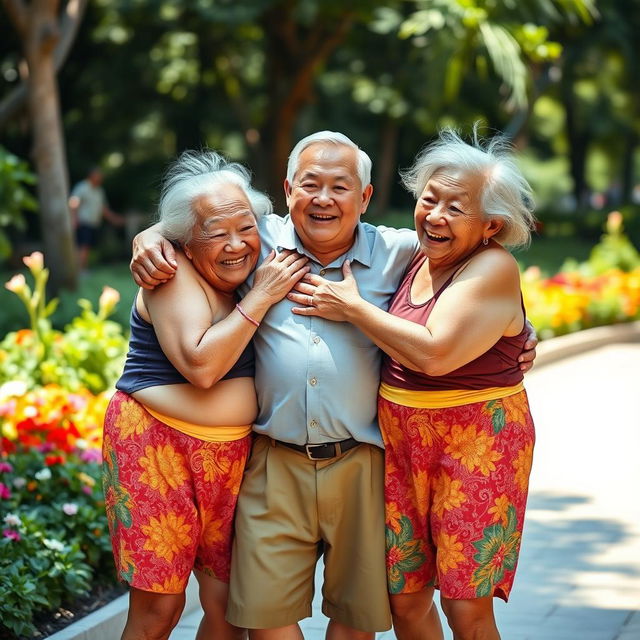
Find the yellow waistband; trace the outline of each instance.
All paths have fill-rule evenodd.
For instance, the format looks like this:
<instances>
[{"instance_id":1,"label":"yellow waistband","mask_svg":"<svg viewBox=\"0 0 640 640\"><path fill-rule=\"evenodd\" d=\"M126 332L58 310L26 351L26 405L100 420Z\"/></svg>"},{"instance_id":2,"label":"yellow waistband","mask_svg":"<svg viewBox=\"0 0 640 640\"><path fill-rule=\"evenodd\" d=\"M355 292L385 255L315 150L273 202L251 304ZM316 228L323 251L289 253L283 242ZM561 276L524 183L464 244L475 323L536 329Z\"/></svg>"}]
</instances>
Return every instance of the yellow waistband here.
<instances>
[{"instance_id":1,"label":"yellow waistband","mask_svg":"<svg viewBox=\"0 0 640 640\"><path fill-rule=\"evenodd\" d=\"M478 390L454 390L432 391L416 391L397 388L381 382L379 390L379 395L388 400L400 405L416 408L445 408L492 400L509 396L524 390L523 382L511 387L496 387Z\"/></svg>"},{"instance_id":2,"label":"yellow waistband","mask_svg":"<svg viewBox=\"0 0 640 640\"><path fill-rule=\"evenodd\" d=\"M158 420L179 431L189 436L208 442L224 442L238 440L250 434L253 425L227 426L210 426L194 424L175 418L160 413L151 409L147 406L143 405L148 412Z\"/></svg>"}]
</instances>

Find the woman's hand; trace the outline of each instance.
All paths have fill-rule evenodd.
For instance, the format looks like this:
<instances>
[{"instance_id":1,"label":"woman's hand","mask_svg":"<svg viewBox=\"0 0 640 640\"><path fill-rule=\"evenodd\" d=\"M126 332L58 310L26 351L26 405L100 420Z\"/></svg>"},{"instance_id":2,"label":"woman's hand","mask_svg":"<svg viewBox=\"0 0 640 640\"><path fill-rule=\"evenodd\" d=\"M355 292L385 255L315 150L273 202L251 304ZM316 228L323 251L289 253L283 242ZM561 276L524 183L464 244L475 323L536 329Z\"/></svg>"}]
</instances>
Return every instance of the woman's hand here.
<instances>
[{"instance_id":1,"label":"woman's hand","mask_svg":"<svg viewBox=\"0 0 640 640\"><path fill-rule=\"evenodd\" d=\"M272 250L255 272L252 291L265 296L271 305L283 299L309 270L307 265L308 259L294 251L283 251L277 254Z\"/></svg>"},{"instance_id":2,"label":"woman's hand","mask_svg":"<svg viewBox=\"0 0 640 640\"><path fill-rule=\"evenodd\" d=\"M177 268L176 254L173 245L157 231L158 224L142 231L133 238L132 257L130 268L134 280L138 286L150 290L172 278Z\"/></svg>"},{"instance_id":3,"label":"woman's hand","mask_svg":"<svg viewBox=\"0 0 640 640\"><path fill-rule=\"evenodd\" d=\"M528 329L527 340L524 345L524 349L518 359L520 370L526 373L533 367L536 355L536 347L539 341L535 329L531 323L527 320L526 325Z\"/></svg>"},{"instance_id":4,"label":"woman's hand","mask_svg":"<svg viewBox=\"0 0 640 640\"><path fill-rule=\"evenodd\" d=\"M348 260L343 263L342 269L344 280L337 282L331 281L314 274L307 274L286 297L296 303L305 306L292 308L292 312L299 315L316 316L335 321L348 321L348 313L361 299L360 294Z\"/></svg>"}]
</instances>

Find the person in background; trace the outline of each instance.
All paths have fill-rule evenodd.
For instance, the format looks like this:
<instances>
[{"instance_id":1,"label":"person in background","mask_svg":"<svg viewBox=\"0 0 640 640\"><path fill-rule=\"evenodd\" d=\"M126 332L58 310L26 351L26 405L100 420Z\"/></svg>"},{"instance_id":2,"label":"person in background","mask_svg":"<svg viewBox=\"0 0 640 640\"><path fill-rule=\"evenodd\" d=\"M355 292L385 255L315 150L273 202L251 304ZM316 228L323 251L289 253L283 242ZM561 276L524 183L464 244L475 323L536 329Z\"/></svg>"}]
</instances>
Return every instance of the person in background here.
<instances>
[{"instance_id":1,"label":"person in background","mask_svg":"<svg viewBox=\"0 0 640 640\"><path fill-rule=\"evenodd\" d=\"M345 262L343 281L335 282L310 274L287 297L302 306L292 310L297 315L353 324L385 352L377 412L385 445L385 490L387 575L395 633L399 640L432 640L429 623L434 587L440 589L442 605L455 640L500 640L493 613L493 596L507 600L513 583L520 546L535 434L518 360L528 336L517 262L504 247L527 245L534 222L531 189L498 137L484 147L476 138L471 146L450 130L444 130L437 141L424 149L402 179L417 200L414 217L421 252L413 259L387 311L362 297L352 264Z\"/></svg>"},{"instance_id":2,"label":"person in background","mask_svg":"<svg viewBox=\"0 0 640 640\"><path fill-rule=\"evenodd\" d=\"M257 218L272 211L268 197L252 188L247 170L213 152L185 152L170 168L165 179L159 206L160 228L176 246L176 259L180 267L173 279L152 291L139 290L132 308L130 345L123 373L105 416L103 455L105 501L118 577L130 585L130 607L122 640L159 640L168 638L184 608L186 583L193 569L198 580L204 616L196 637L200 640L230 640L243 637L245 632L225 622L234 510L251 439L251 425L257 414L252 337L264 316L306 272L305 259L292 252L270 253L254 274L253 285L240 303L235 290L253 272L261 252Z\"/></svg>"},{"instance_id":3,"label":"person in background","mask_svg":"<svg viewBox=\"0 0 640 640\"><path fill-rule=\"evenodd\" d=\"M78 250L78 263L81 274L87 271L90 252L97 244L99 230L103 218L116 226L124 226L125 218L111 210L108 204L102 184L103 180L103 173L99 167L92 167L86 178L77 183L72 190L69 200L69 207L71 212L73 224L76 231L76 243Z\"/></svg>"}]
</instances>

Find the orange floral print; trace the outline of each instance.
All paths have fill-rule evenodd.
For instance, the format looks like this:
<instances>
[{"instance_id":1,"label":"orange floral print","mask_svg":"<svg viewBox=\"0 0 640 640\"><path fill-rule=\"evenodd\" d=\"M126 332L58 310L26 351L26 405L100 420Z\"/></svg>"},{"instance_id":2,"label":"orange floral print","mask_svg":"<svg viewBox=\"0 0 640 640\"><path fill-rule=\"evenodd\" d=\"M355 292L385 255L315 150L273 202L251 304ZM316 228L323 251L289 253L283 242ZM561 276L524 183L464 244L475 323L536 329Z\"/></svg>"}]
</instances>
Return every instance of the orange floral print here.
<instances>
[{"instance_id":1,"label":"orange floral print","mask_svg":"<svg viewBox=\"0 0 640 640\"><path fill-rule=\"evenodd\" d=\"M132 399L122 402L119 408L119 414L116 419L115 425L119 432L119 437L125 439L142 433L147 429L150 424L150 416L139 403Z\"/></svg>"},{"instance_id":2,"label":"orange floral print","mask_svg":"<svg viewBox=\"0 0 640 640\"><path fill-rule=\"evenodd\" d=\"M458 479L452 479L446 472L442 472L436 479L434 486L434 496L432 509L438 516L442 516L445 511L450 511L461 506L465 499L465 494L461 491L462 481Z\"/></svg>"},{"instance_id":3,"label":"orange floral print","mask_svg":"<svg viewBox=\"0 0 640 640\"><path fill-rule=\"evenodd\" d=\"M170 488L174 489L184 483L188 479L188 474L183 456L176 451L171 445L162 445L158 447L146 446L145 451L146 456L139 459L139 464L144 470L140 477L140 481L157 490L164 497Z\"/></svg>"},{"instance_id":4,"label":"orange floral print","mask_svg":"<svg viewBox=\"0 0 640 640\"><path fill-rule=\"evenodd\" d=\"M162 514L157 518L152 517L149 521L149 524L141 527L142 532L148 537L143 548L152 552L158 556L171 562L176 554L180 552L190 544L190 534L192 526L186 522L182 515L175 513L169 513L167 514Z\"/></svg>"},{"instance_id":5,"label":"orange floral print","mask_svg":"<svg viewBox=\"0 0 640 640\"><path fill-rule=\"evenodd\" d=\"M521 490L525 491L528 486L529 477L532 465L533 457L533 443L529 443L519 452L517 457L512 464L515 471L515 478Z\"/></svg>"}]
</instances>

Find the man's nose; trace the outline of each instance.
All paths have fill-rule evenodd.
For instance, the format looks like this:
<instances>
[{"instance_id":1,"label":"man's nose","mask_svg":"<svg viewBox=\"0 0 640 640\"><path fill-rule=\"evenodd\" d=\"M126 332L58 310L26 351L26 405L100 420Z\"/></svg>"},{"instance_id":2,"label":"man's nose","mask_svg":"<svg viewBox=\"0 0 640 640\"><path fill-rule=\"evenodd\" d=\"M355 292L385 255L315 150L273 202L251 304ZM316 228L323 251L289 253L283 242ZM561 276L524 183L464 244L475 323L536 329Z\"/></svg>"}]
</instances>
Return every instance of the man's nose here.
<instances>
[{"instance_id":1,"label":"man's nose","mask_svg":"<svg viewBox=\"0 0 640 640\"><path fill-rule=\"evenodd\" d=\"M332 202L332 196L329 187L323 187L315 194L315 199L318 204L322 206L326 206Z\"/></svg>"}]
</instances>

